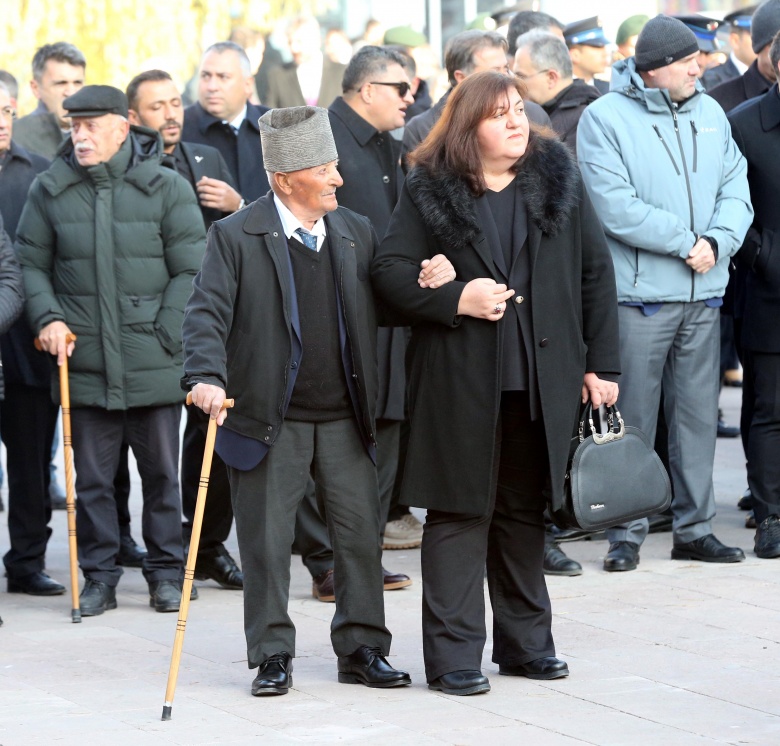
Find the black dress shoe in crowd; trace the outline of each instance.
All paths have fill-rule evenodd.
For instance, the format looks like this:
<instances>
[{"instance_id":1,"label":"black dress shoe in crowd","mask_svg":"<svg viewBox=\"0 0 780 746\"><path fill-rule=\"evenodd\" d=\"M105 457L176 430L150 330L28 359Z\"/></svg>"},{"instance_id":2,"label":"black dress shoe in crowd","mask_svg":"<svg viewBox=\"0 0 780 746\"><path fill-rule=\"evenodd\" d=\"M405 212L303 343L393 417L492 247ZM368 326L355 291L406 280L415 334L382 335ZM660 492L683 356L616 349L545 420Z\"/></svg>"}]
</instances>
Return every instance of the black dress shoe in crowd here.
<instances>
[{"instance_id":1,"label":"black dress shoe in crowd","mask_svg":"<svg viewBox=\"0 0 780 746\"><path fill-rule=\"evenodd\" d=\"M580 528L560 528L552 524L548 530L554 541L558 543L581 540L597 540L605 537L605 531L592 532L584 530Z\"/></svg>"},{"instance_id":2,"label":"black dress shoe in crowd","mask_svg":"<svg viewBox=\"0 0 780 746\"><path fill-rule=\"evenodd\" d=\"M749 511L754 509L755 507L751 490L748 487L740 498L737 505L740 510Z\"/></svg>"},{"instance_id":3,"label":"black dress shoe in crowd","mask_svg":"<svg viewBox=\"0 0 780 746\"><path fill-rule=\"evenodd\" d=\"M545 543L543 563L543 570L545 575L570 576L576 576L582 574L582 567L580 563L566 556L556 542Z\"/></svg>"},{"instance_id":4,"label":"black dress shoe in crowd","mask_svg":"<svg viewBox=\"0 0 780 746\"><path fill-rule=\"evenodd\" d=\"M53 579L45 573L41 571L19 577L8 577L7 588L7 593L23 593L36 596L47 596L60 595L65 593L65 587Z\"/></svg>"},{"instance_id":5,"label":"black dress shoe in crowd","mask_svg":"<svg viewBox=\"0 0 780 746\"><path fill-rule=\"evenodd\" d=\"M335 592L333 580L333 568L330 568L312 579L312 596L323 602L335 602Z\"/></svg>"},{"instance_id":6,"label":"black dress shoe in crowd","mask_svg":"<svg viewBox=\"0 0 780 746\"><path fill-rule=\"evenodd\" d=\"M428 682L428 689L436 691L440 691L446 694L458 696L464 696L486 692L490 691L491 688L488 679L478 670L461 670L448 673Z\"/></svg>"},{"instance_id":7,"label":"black dress shoe in crowd","mask_svg":"<svg viewBox=\"0 0 780 746\"><path fill-rule=\"evenodd\" d=\"M94 616L103 614L105 611L117 608L116 595L116 591L115 587L110 586L105 583L86 577L85 584L79 598L79 603L80 611L82 616Z\"/></svg>"},{"instance_id":8,"label":"black dress shoe in crowd","mask_svg":"<svg viewBox=\"0 0 780 746\"><path fill-rule=\"evenodd\" d=\"M673 525L673 515L665 512L648 517L649 529L648 533L659 533L672 531Z\"/></svg>"},{"instance_id":9,"label":"black dress shoe in crowd","mask_svg":"<svg viewBox=\"0 0 780 746\"><path fill-rule=\"evenodd\" d=\"M754 550L757 557L770 559L780 557L780 517L777 515L770 515L758 525L755 538Z\"/></svg>"},{"instance_id":10,"label":"black dress shoe in crowd","mask_svg":"<svg viewBox=\"0 0 780 746\"><path fill-rule=\"evenodd\" d=\"M364 645L361 646L349 656L339 656L338 661L338 679L339 683L360 684L373 688L384 688L411 685L411 678L407 672L395 669L390 666L380 648Z\"/></svg>"},{"instance_id":11,"label":"black dress shoe in crowd","mask_svg":"<svg viewBox=\"0 0 780 746\"><path fill-rule=\"evenodd\" d=\"M269 657L260 665L258 674L252 683L251 692L253 696L286 695L293 682L292 677L293 666L292 657L288 652L280 652Z\"/></svg>"},{"instance_id":12,"label":"black dress shoe in crowd","mask_svg":"<svg viewBox=\"0 0 780 746\"><path fill-rule=\"evenodd\" d=\"M198 580L204 580L211 579L215 581L223 588L231 590L243 590L243 574L232 557L223 545L219 545L217 548L206 553L197 555L194 577Z\"/></svg>"},{"instance_id":13,"label":"black dress shoe in crowd","mask_svg":"<svg viewBox=\"0 0 780 746\"><path fill-rule=\"evenodd\" d=\"M639 547L635 542L621 541L610 543L609 550L603 562L603 569L608 572L615 572L630 571L635 569L639 563Z\"/></svg>"},{"instance_id":14,"label":"black dress shoe in crowd","mask_svg":"<svg viewBox=\"0 0 780 746\"><path fill-rule=\"evenodd\" d=\"M163 580L159 581L150 581L148 585L150 597L149 605L157 611L162 613L179 611L182 592L182 583L178 581L168 580ZM193 584L190 596L190 600L197 600L198 596L197 590Z\"/></svg>"},{"instance_id":15,"label":"black dress shoe in crowd","mask_svg":"<svg viewBox=\"0 0 780 746\"><path fill-rule=\"evenodd\" d=\"M412 581L409 576L401 573L393 573L387 570L383 566L382 570L383 574L384 591L400 589L412 585Z\"/></svg>"},{"instance_id":16,"label":"black dress shoe in crowd","mask_svg":"<svg viewBox=\"0 0 780 746\"><path fill-rule=\"evenodd\" d=\"M510 666L499 665L499 674L507 676L523 676L530 679L543 680L555 679L569 676L569 670L566 662L554 657L543 657L526 663Z\"/></svg>"},{"instance_id":17,"label":"black dress shoe in crowd","mask_svg":"<svg viewBox=\"0 0 780 746\"><path fill-rule=\"evenodd\" d=\"M143 566L143 561L147 554L146 550L138 545L136 543L130 534L125 535L120 535L120 548L117 556L116 563L126 567L134 567L139 568Z\"/></svg>"},{"instance_id":18,"label":"black dress shoe in crowd","mask_svg":"<svg viewBox=\"0 0 780 746\"><path fill-rule=\"evenodd\" d=\"M674 544L671 554L671 558L677 560L694 560L717 563L730 563L743 561L746 557L739 547L726 547L712 533L690 542Z\"/></svg>"},{"instance_id":19,"label":"black dress shoe in crowd","mask_svg":"<svg viewBox=\"0 0 780 746\"><path fill-rule=\"evenodd\" d=\"M737 438L740 434L740 428L737 426L731 426L725 423L722 410L718 410L717 437L726 438Z\"/></svg>"}]
</instances>

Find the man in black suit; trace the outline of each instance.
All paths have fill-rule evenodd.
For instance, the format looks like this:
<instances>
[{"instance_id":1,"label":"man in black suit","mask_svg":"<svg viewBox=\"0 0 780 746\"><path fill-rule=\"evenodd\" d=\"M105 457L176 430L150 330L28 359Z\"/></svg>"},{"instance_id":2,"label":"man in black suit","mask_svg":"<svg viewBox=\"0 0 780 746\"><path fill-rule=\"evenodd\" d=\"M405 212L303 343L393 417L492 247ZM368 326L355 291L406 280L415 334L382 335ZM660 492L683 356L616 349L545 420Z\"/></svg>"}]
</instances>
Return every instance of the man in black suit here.
<instances>
[{"instance_id":1,"label":"man in black suit","mask_svg":"<svg viewBox=\"0 0 780 746\"><path fill-rule=\"evenodd\" d=\"M780 327L777 322L780 302L780 216L777 210L777 194L780 187L780 93L776 82L764 95L750 100L728 114L734 139L747 161L751 200L755 212L754 221L737 256L744 271L738 275L737 295L742 297L741 339L744 394L742 427L746 443L748 484L752 495L756 523L755 552L759 558L780 558L780 464L776 456L780 450ZM770 45L770 58L775 73L780 69L780 32Z\"/></svg>"},{"instance_id":2,"label":"man in black suit","mask_svg":"<svg viewBox=\"0 0 780 746\"><path fill-rule=\"evenodd\" d=\"M200 65L198 89L198 102L186 108L181 138L185 142L212 146L219 151L236 180L241 197L247 204L266 194L269 189L268 179L262 165L262 152L257 121L268 108L248 103L254 86L251 64L244 50L233 42L220 42L209 47L204 54Z\"/></svg>"},{"instance_id":3,"label":"man in black suit","mask_svg":"<svg viewBox=\"0 0 780 746\"><path fill-rule=\"evenodd\" d=\"M154 129L162 135L167 163L188 181L197 195L206 229L214 222L236 211L243 202L242 197L233 187L233 179L219 151L209 146L181 141L184 112L180 93L168 73L160 70L151 70L138 75L128 84L129 122ZM213 579L226 589L243 589L243 575L223 544L230 533L233 515L226 469L221 459L215 454L212 463L212 469L196 566L196 578ZM183 511L187 520L183 528L185 545L189 544L195 509L208 418L195 407L189 407L182 448L181 482ZM130 523L126 499L122 501L117 491L121 525L123 519Z\"/></svg>"}]
</instances>

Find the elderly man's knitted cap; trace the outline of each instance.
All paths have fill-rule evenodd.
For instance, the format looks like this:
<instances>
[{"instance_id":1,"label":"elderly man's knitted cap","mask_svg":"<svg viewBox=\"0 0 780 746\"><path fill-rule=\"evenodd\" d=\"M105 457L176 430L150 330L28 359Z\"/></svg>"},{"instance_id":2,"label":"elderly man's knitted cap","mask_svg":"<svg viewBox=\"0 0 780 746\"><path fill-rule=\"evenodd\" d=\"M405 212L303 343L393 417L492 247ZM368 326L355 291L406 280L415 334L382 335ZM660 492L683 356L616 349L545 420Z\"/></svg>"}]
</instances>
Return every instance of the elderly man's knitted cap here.
<instances>
[{"instance_id":1,"label":"elderly man's knitted cap","mask_svg":"<svg viewBox=\"0 0 780 746\"><path fill-rule=\"evenodd\" d=\"M751 26L751 39L753 51L757 54L768 44L770 43L777 32L780 31L780 0L768 0L759 6L753 15Z\"/></svg>"},{"instance_id":2,"label":"elderly man's knitted cap","mask_svg":"<svg viewBox=\"0 0 780 746\"><path fill-rule=\"evenodd\" d=\"M288 173L329 163L338 159L337 151L330 124L327 109L310 106L300 106L285 108L273 109L265 113L258 121L262 146L264 167L266 171Z\"/></svg>"},{"instance_id":3,"label":"elderly man's knitted cap","mask_svg":"<svg viewBox=\"0 0 780 746\"><path fill-rule=\"evenodd\" d=\"M686 25L677 19L660 14L645 24L638 37L635 49L635 59L636 69L642 71L648 71L657 69L673 63L698 51L698 43L695 35Z\"/></svg>"}]
</instances>

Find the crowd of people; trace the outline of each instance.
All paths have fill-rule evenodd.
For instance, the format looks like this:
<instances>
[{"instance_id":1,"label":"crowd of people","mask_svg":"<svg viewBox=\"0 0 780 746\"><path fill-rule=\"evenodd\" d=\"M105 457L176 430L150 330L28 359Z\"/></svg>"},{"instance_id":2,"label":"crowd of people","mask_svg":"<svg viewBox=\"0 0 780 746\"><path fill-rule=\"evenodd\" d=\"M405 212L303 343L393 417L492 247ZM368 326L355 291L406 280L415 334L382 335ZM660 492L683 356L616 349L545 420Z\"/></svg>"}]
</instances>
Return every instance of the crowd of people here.
<instances>
[{"instance_id":1,"label":"crowd of people","mask_svg":"<svg viewBox=\"0 0 780 746\"><path fill-rule=\"evenodd\" d=\"M59 403L58 364L69 368L82 616L114 610L123 567L141 567L156 612L179 611L208 420L219 426L194 576L243 593L248 664L255 696L286 694L292 684L296 629L288 613L291 553L301 554L317 600L336 603L330 634L340 682L377 687L406 686L412 679L387 662L392 637L385 624L383 591L408 587L412 579L384 568L382 550L421 547L423 650L428 688L458 696L490 691L481 663L486 640L484 577L493 609L493 659L502 675L552 679L569 675L568 663L556 657L545 575L580 575L582 568L560 544L592 535L553 524L547 504L562 494L570 443L582 403L614 405L657 446L670 475L674 497L668 513L608 529L604 571L634 571L648 531L672 531L671 559L731 563L746 559L742 548L723 545L713 533L716 437L742 435L749 485L739 505L749 510L757 558L780 558L779 360L780 250L774 252L774 134L780 126L780 0L726 15L730 51L727 57L716 38L720 22L703 16L631 16L620 27L613 46L596 17L565 24L542 12L509 13L503 28L472 27L451 37L444 52L448 89L435 102L414 52L421 35L402 28L328 54L314 18L294 18L288 25L289 62L265 44L262 64L235 40L214 43L202 54L191 104L166 70L141 70L124 88L88 83L87 60L70 42L46 43L33 57L31 89L40 103L34 113L16 117L17 80L0 70L0 341L5 397L0 406L0 433L5 444L10 547L4 556L8 592L59 596L66 588L45 571L52 508L61 507L51 470ZM727 426L718 407L720 386L742 366L741 427ZM129 449L141 478L143 548L131 536ZM235 520L241 566L224 547ZM427 509L424 526L409 507Z\"/></svg>"}]
</instances>

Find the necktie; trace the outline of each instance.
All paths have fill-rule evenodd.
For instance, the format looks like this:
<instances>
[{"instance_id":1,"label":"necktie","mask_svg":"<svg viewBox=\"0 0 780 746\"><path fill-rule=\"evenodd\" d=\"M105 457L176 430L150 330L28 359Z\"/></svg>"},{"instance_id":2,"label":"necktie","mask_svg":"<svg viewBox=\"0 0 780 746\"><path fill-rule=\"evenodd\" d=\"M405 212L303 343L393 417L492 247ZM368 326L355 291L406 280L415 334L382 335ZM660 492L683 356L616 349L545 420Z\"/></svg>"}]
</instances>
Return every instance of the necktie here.
<instances>
[{"instance_id":1,"label":"necktie","mask_svg":"<svg viewBox=\"0 0 780 746\"><path fill-rule=\"evenodd\" d=\"M302 228L298 228L295 232L300 238L302 242L307 248L317 252L317 237L314 235L306 231Z\"/></svg>"}]
</instances>

